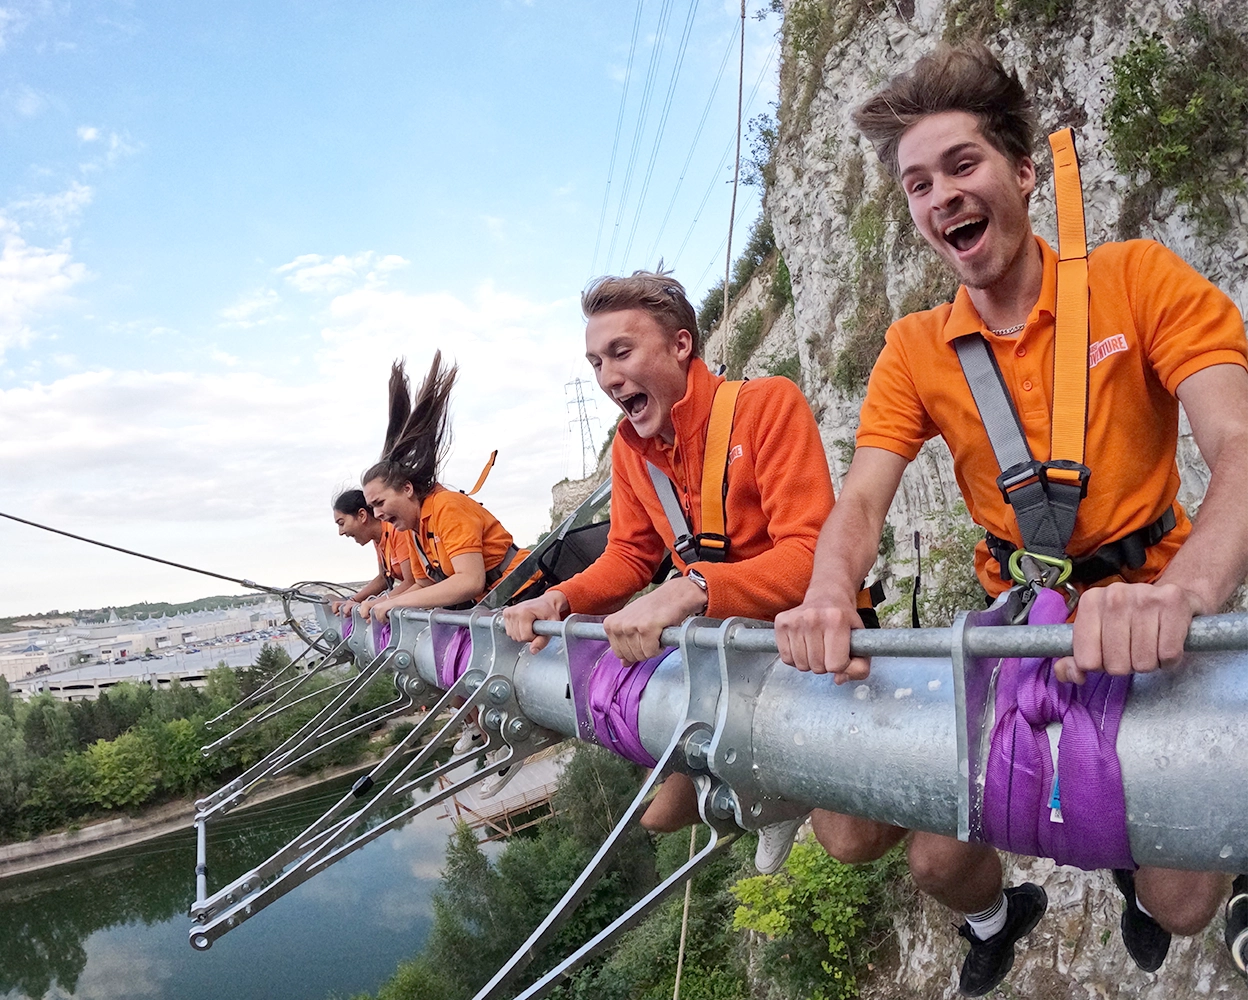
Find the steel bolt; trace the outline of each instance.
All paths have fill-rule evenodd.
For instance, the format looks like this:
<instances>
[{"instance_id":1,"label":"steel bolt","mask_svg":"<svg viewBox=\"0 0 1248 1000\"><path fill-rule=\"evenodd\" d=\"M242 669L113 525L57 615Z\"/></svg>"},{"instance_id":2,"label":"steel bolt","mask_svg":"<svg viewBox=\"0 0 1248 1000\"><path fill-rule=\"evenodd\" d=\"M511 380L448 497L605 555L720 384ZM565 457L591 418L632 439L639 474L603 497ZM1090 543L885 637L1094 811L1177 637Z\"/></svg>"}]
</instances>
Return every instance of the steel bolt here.
<instances>
[{"instance_id":1,"label":"steel bolt","mask_svg":"<svg viewBox=\"0 0 1248 1000\"><path fill-rule=\"evenodd\" d=\"M721 784L713 791L710 802L711 811L717 818L726 819L734 815L734 809L736 801L735 795L730 788Z\"/></svg>"},{"instance_id":2,"label":"steel bolt","mask_svg":"<svg viewBox=\"0 0 1248 1000\"><path fill-rule=\"evenodd\" d=\"M492 730L498 730L502 724L503 714L498 708L492 708L483 713L482 721L485 727Z\"/></svg>"},{"instance_id":3,"label":"steel bolt","mask_svg":"<svg viewBox=\"0 0 1248 1000\"><path fill-rule=\"evenodd\" d=\"M523 740L528 738L532 732L532 725L528 719L523 717L516 717L509 720L507 727L507 734L509 738L516 740Z\"/></svg>"},{"instance_id":4,"label":"steel bolt","mask_svg":"<svg viewBox=\"0 0 1248 1000\"><path fill-rule=\"evenodd\" d=\"M684 749L687 761L690 767L701 769L705 768L711 740L711 734L706 729L698 729L686 739Z\"/></svg>"},{"instance_id":5,"label":"steel bolt","mask_svg":"<svg viewBox=\"0 0 1248 1000\"><path fill-rule=\"evenodd\" d=\"M324 637L326 641L332 644L337 644L340 640L340 636L336 631L331 629L324 632Z\"/></svg>"},{"instance_id":6,"label":"steel bolt","mask_svg":"<svg viewBox=\"0 0 1248 1000\"><path fill-rule=\"evenodd\" d=\"M487 688L487 695L491 701L497 704L503 704L510 698L511 692L511 685L506 679L498 678L490 683Z\"/></svg>"},{"instance_id":7,"label":"steel bolt","mask_svg":"<svg viewBox=\"0 0 1248 1000\"><path fill-rule=\"evenodd\" d=\"M474 673L473 675L465 677L464 682L467 693L474 694L480 687L483 680L480 675Z\"/></svg>"},{"instance_id":8,"label":"steel bolt","mask_svg":"<svg viewBox=\"0 0 1248 1000\"><path fill-rule=\"evenodd\" d=\"M399 650L394 655L394 663L397 669L405 670L411 667L413 663L413 659L411 653L406 650Z\"/></svg>"}]
</instances>

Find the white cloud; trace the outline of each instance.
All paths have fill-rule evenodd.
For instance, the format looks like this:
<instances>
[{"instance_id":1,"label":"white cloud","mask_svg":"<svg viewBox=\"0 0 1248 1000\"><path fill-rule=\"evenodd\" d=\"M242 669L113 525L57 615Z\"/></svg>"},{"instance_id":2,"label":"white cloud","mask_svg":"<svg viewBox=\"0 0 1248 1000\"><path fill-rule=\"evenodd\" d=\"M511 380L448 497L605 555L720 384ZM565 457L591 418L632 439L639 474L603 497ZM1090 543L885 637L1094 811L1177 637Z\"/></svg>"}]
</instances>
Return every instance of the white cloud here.
<instances>
[{"instance_id":1,"label":"white cloud","mask_svg":"<svg viewBox=\"0 0 1248 1000\"><path fill-rule=\"evenodd\" d=\"M121 159L139 152L143 148L141 143L135 142L128 137L116 132L109 132L106 137L103 131L96 127L80 127L77 134L82 142L93 144L93 148L100 149L99 154L92 159L79 164L80 171L87 174L97 172L114 165Z\"/></svg>"},{"instance_id":2,"label":"white cloud","mask_svg":"<svg viewBox=\"0 0 1248 1000\"><path fill-rule=\"evenodd\" d=\"M275 290L268 288L261 288L245 296L234 305L221 310L221 314L227 326L237 326L245 329L265 324L284 317L275 313L276 308L281 304L281 298Z\"/></svg>"},{"instance_id":3,"label":"white cloud","mask_svg":"<svg viewBox=\"0 0 1248 1000\"><path fill-rule=\"evenodd\" d=\"M368 265L352 270L361 284L327 302L321 347L295 380L291 369L254 371L245 354L226 369L179 372L104 370L53 377L0 392L0 509L164 557L273 584L305 579L361 579L375 566L371 553L336 537L327 509L335 488L350 483L377 458L384 430L386 381L391 360L404 355L417 382L438 346L462 366L453 402L455 440L443 477L451 486L470 487L491 449L501 449L498 463L479 497L524 544L548 526L551 484L563 477L567 422L562 385L584 348L576 301L535 303L483 285L468 302L443 293L417 294L368 284ZM0 574L0 613L185 596L229 590L229 586L105 553L18 526L0 524L0 545L22 574ZM371 268L387 258L370 255Z\"/></svg>"},{"instance_id":4,"label":"white cloud","mask_svg":"<svg viewBox=\"0 0 1248 1000\"><path fill-rule=\"evenodd\" d=\"M10 203L5 210L10 216L33 217L36 221L45 222L57 229L65 230L78 221L82 212L93 201L94 189L75 180L71 182L67 189L56 194L38 194Z\"/></svg>"},{"instance_id":5,"label":"white cloud","mask_svg":"<svg viewBox=\"0 0 1248 1000\"><path fill-rule=\"evenodd\" d=\"M390 274L411 263L398 255L380 255L373 251L365 251L351 256L339 255L331 258L316 254L302 255L275 270L284 275L287 281L299 291L311 294L334 294L362 284L374 287L385 284Z\"/></svg>"},{"instance_id":6,"label":"white cloud","mask_svg":"<svg viewBox=\"0 0 1248 1000\"><path fill-rule=\"evenodd\" d=\"M33 117L39 114L48 104L48 100L43 94L26 84L21 84L4 92L4 102L21 117Z\"/></svg>"},{"instance_id":7,"label":"white cloud","mask_svg":"<svg viewBox=\"0 0 1248 1000\"><path fill-rule=\"evenodd\" d=\"M97 127L89 126L80 126L77 130L77 134L80 141L89 143L97 141L100 137L101 133Z\"/></svg>"},{"instance_id":8,"label":"white cloud","mask_svg":"<svg viewBox=\"0 0 1248 1000\"><path fill-rule=\"evenodd\" d=\"M68 241L55 251L31 246L18 235L17 227L0 216L0 237L3 241L3 248L0 252L0 360L8 347L28 344L33 334L30 324L37 315L59 303L70 288L86 275L84 264L72 261Z\"/></svg>"}]
</instances>

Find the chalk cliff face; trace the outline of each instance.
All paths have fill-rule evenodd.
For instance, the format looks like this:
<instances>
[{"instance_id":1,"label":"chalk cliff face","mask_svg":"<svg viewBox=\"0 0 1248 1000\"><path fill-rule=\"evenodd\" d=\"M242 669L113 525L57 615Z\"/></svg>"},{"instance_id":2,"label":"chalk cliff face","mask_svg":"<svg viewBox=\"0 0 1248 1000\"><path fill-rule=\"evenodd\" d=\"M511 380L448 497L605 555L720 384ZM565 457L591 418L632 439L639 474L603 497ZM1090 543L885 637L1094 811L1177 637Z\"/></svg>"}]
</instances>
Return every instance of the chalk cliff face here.
<instances>
[{"instance_id":1,"label":"chalk cliff face","mask_svg":"<svg viewBox=\"0 0 1248 1000\"><path fill-rule=\"evenodd\" d=\"M785 0L784 48L779 125L765 207L791 278L793 300L746 365L746 374L763 374L768 359L796 350L804 384L819 420L838 489L849 462L866 376L888 323L900 315L948 300L957 283L914 231L903 196L850 123L849 112L888 76L908 66L939 41L981 37L1020 73L1040 113L1041 135L1068 125L1075 128L1081 157L1090 245L1134 235L1158 239L1219 285L1244 311L1248 306L1248 203L1243 137L1214 170L1227 212L1219 228L1201 224L1170 189L1154 190L1116 171L1103 115L1112 97L1114 60L1153 31L1166 40L1179 36L1186 7L1180 0L1147 0L1127 6L1102 0ZM948 452L939 440L930 443L908 472L889 517L898 538L925 526L924 513L949 509L958 496ZM707 342L707 358L724 359L735 321L755 303L771 273L763 268ZM1048 149L1041 138L1037 155L1039 181L1032 212L1036 231L1056 244ZM1185 426L1179 458L1185 505L1197 508L1209 477ZM1248 4L1243 0L1202 0L1196 6L1204 19L1248 39Z\"/></svg>"},{"instance_id":2,"label":"chalk cliff face","mask_svg":"<svg viewBox=\"0 0 1248 1000\"><path fill-rule=\"evenodd\" d=\"M1171 188L1141 189L1141 177L1126 177L1113 165L1104 113L1112 97L1114 61L1150 32L1172 40L1188 7L1176 0L1145 0L1129 5L1097 0L833 0L785 0L784 57L779 126L765 206L791 279L793 300L744 367L747 374L762 374L766 357L797 351L804 388L816 411L838 490L850 459L866 376L887 324L898 316L948 300L957 285L913 230L904 199L850 123L849 112L888 76L908 66L940 41L980 36L1018 71L1039 109L1042 136L1060 127L1074 126L1081 155L1089 244L1137 236L1157 239L1184 257L1248 312L1248 195L1245 191L1244 122L1230 152L1211 170L1226 209L1219 227L1195 218ZM1169 960L1158 975L1143 974L1130 962L1118 935L1119 898L1107 874L1087 874L1029 858L1009 863L1008 881L1038 880L1051 894L1050 913L1023 948L1003 996L1137 998L1164 1000L1202 996L1248 998L1248 984L1234 973L1220 941L1221 917L1202 938L1175 941ZM880 998L952 998L963 947L951 928L956 917L930 901L915 900L912 910L895 917L898 959L874 977L865 995ZM949 510L959 496L948 451L938 439L928 444L908 472L888 518L898 536L930 525L924 514ZM1056 245L1049 155L1042 139L1037 157L1039 181L1031 212L1037 233ZM1185 505L1197 509L1209 478L1184 422L1179 459ZM734 322L757 303L771 274L763 268L706 345L708 358L725 358ZM1241 0L1201 0L1198 12L1242 41L1248 38L1248 4Z\"/></svg>"}]
</instances>

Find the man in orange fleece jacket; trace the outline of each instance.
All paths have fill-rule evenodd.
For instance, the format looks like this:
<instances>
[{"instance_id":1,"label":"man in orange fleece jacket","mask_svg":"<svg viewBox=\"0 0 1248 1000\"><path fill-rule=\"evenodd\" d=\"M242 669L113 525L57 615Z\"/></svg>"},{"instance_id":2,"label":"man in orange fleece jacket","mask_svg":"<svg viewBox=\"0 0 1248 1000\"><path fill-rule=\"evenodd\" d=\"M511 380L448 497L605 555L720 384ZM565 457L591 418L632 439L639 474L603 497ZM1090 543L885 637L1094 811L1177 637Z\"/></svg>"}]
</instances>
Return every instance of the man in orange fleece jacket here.
<instances>
[{"instance_id":1,"label":"man in orange fleece jacket","mask_svg":"<svg viewBox=\"0 0 1248 1000\"><path fill-rule=\"evenodd\" d=\"M605 277L592 284L581 298L586 320L586 353L600 386L625 414L613 443L611 524L606 551L588 569L537 598L504 611L507 634L540 650L546 640L532 632L535 620L560 620L572 612L607 615L604 626L613 651L624 662L639 662L659 654L661 630L700 613L719 618L737 615L769 620L799 602L811 575L817 531L833 505L833 494L826 459L813 415L798 386L783 377L751 380L740 389L727 454L725 521L730 546L726 562L682 558L646 465L652 463L673 482L691 534L701 533L701 476L712 401L723 378L712 374L697 353L696 316L679 283L659 273L637 272L630 277ZM642 819L647 828L672 831L698 819L692 784L682 775L673 775ZM762 832L757 861L761 870L777 870L788 853L798 823L792 821ZM630 599L651 581L668 549L680 574L630 603Z\"/></svg>"}]
</instances>

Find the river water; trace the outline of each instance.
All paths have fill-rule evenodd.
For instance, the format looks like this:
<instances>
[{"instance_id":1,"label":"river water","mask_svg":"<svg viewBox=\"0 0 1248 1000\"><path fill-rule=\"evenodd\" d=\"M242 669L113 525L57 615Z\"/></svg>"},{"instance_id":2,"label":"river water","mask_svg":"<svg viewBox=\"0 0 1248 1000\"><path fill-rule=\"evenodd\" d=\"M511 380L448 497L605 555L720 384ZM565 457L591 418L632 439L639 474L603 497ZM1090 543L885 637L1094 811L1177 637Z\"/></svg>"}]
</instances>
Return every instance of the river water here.
<instances>
[{"instance_id":1,"label":"river water","mask_svg":"<svg viewBox=\"0 0 1248 1000\"><path fill-rule=\"evenodd\" d=\"M190 949L188 909L194 898L195 841L191 830L83 862L0 882L0 996L7 1000L317 1000L376 989L401 960L420 951L432 922L431 896L437 885L452 825L434 808L398 830L391 831L269 906L201 952ZM350 786L350 779L230 816L209 827L208 852L211 891L256 865L315 819Z\"/></svg>"}]
</instances>

